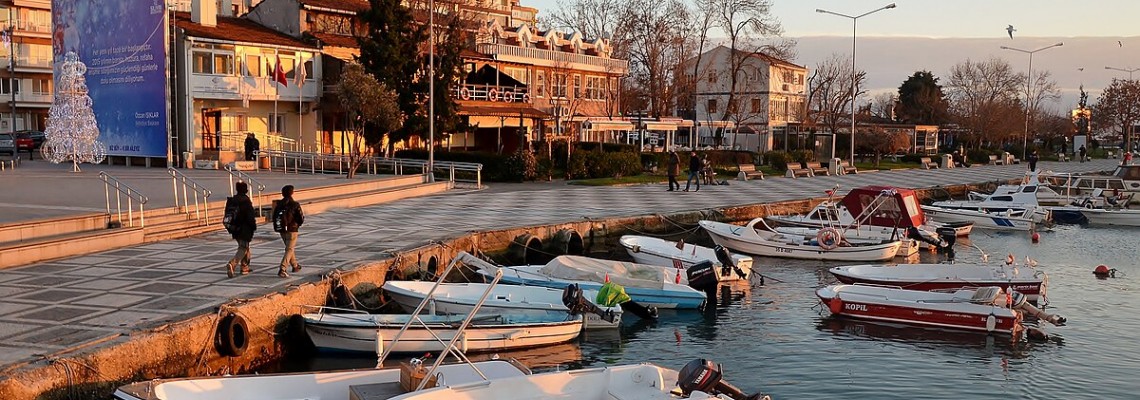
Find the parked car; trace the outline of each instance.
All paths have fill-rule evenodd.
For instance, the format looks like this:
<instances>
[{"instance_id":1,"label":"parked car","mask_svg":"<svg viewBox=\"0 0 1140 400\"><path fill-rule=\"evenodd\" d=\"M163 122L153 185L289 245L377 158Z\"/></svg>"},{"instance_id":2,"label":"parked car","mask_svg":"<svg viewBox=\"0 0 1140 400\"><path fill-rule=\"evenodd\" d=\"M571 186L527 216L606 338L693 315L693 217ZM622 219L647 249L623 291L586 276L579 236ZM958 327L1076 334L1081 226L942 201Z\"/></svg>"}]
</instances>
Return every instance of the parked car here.
<instances>
[{"instance_id":1,"label":"parked car","mask_svg":"<svg viewBox=\"0 0 1140 400\"><path fill-rule=\"evenodd\" d=\"M32 140L33 145L32 149L37 150L41 147L45 140L45 133L41 131L33 130L24 130L16 132L17 139L24 138L24 137L29 138ZM20 146L20 150L24 150L24 148Z\"/></svg>"},{"instance_id":2,"label":"parked car","mask_svg":"<svg viewBox=\"0 0 1140 400\"><path fill-rule=\"evenodd\" d=\"M0 154L6 154L14 156L16 155L17 150L14 136L9 133L0 133Z\"/></svg>"}]
</instances>

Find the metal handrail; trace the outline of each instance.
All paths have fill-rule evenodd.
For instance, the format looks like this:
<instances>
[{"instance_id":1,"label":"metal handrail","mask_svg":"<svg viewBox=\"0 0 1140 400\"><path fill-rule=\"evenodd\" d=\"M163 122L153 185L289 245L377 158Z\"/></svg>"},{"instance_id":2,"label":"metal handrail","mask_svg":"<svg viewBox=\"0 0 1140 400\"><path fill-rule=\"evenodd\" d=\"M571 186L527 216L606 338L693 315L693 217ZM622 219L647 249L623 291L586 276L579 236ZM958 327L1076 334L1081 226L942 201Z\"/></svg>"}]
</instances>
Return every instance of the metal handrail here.
<instances>
[{"instance_id":1,"label":"metal handrail","mask_svg":"<svg viewBox=\"0 0 1140 400\"><path fill-rule=\"evenodd\" d=\"M105 191L107 222L109 226L112 221L112 215L110 201L110 193L112 186L116 192L116 210L115 214L121 224L123 220L123 201L122 196L126 195L127 213L127 221L129 226L134 227L134 216L133 214L134 202L138 202L139 227L145 227L144 205L148 202L148 198L132 187L111 176L104 171L100 171L98 175L104 181Z\"/></svg>"},{"instance_id":2,"label":"metal handrail","mask_svg":"<svg viewBox=\"0 0 1140 400\"><path fill-rule=\"evenodd\" d=\"M257 152L257 158L266 157L270 159L270 170L277 164L281 167L283 173L300 173L302 169L302 161L308 162L308 172L315 174L319 172L335 172L342 175L351 163L351 156L342 154L316 153L275 150L261 150ZM367 174L374 175L379 174L381 169L390 170L397 175L404 175L407 169L421 174L428 173L428 160L379 157L371 157L361 157L361 165ZM481 181L483 165L479 163L446 161L435 160L432 169L434 179L434 172L445 171L450 182L467 182L474 183L478 189L482 187ZM474 178L460 178L462 172L470 173ZM336 163L336 170L325 167L330 163Z\"/></svg>"},{"instance_id":3,"label":"metal handrail","mask_svg":"<svg viewBox=\"0 0 1140 400\"><path fill-rule=\"evenodd\" d=\"M208 198L212 195L211 191L179 171L173 168L168 168L168 174L172 177L172 181L175 205L176 209L190 216L189 205L189 197L191 192L193 192L194 206L193 214L195 219L204 222L205 225L209 225L208 202ZM180 192L181 194L181 204L180 201Z\"/></svg>"},{"instance_id":4,"label":"metal handrail","mask_svg":"<svg viewBox=\"0 0 1140 400\"><path fill-rule=\"evenodd\" d=\"M247 173L234 169L227 165L224 169L228 172L229 178L229 191L231 198L234 194L235 187L234 183L235 176L239 182L245 182L253 185L257 192L256 201L256 205L258 217L262 217L262 199L266 186Z\"/></svg>"}]
</instances>

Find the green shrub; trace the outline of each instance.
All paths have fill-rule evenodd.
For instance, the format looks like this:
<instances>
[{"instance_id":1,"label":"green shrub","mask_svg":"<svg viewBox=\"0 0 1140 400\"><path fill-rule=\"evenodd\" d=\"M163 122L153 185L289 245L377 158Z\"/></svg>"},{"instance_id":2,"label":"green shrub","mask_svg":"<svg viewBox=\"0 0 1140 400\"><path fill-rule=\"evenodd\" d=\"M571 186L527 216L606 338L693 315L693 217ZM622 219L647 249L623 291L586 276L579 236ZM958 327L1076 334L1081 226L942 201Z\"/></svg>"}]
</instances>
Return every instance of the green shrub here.
<instances>
[{"instance_id":1,"label":"green shrub","mask_svg":"<svg viewBox=\"0 0 1140 400\"><path fill-rule=\"evenodd\" d=\"M764 154L765 164L770 166L775 169L782 172L788 170L788 163L795 163L796 161L792 154L787 153L783 151L770 151Z\"/></svg>"},{"instance_id":2,"label":"green shrub","mask_svg":"<svg viewBox=\"0 0 1140 400\"><path fill-rule=\"evenodd\" d=\"M507 178L519 182L535 180L537 173L537 162L533 153L522 147L520 147L507 158L506 169Z\"/></svg>"},{"instance_id":3,"label":"green shrub","mask_svg":"<svg viewBox=\"0 0 1140 400\"><path fill-rule=\"evenodd\" d=\"M972 149L967 151L967 158L970 163L979 164L987 164L989 161L989 157L992 153L1000 156L1000 152L996 152L991 150L981 149Z\"/></svg>"}]
</instances>

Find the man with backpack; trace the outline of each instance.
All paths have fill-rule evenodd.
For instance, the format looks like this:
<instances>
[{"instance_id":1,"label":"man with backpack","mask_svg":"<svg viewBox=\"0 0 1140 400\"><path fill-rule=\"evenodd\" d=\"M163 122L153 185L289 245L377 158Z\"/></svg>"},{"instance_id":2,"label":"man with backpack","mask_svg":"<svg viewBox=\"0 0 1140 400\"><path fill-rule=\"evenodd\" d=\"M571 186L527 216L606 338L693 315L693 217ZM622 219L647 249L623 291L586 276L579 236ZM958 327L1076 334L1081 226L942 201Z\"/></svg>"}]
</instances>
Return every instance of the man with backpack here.
<instances>
[{"instance_id":1,"label":"man with backpack","mask_svg":"<svg viewBox=\"0 0 1140 400\"><path fill-rule=\"evenodd\" d=\"M235 267L240 266L242 275L248 275L251 271L249 266L250 260L250 243L257 226L252 203L248 195L248 184L244 182L237 182L235 186L236 195L227 199L223 220L223 225L237 243L238 247L234 256L227 264L228 277L233 278L235 274Z\"/></svg>"},{"instance_id":2,"label":"man with backpack","mask_svg":"<svg viewBox=\"0 0 1140 400\"><path fill-rule=\"evenodd\" d=\"M278 276L288 279L289 275L286 271L286 267L292 267L291 272L298 272L302 268L296 259L295 249L299 228L304 224L304 215L300 205L292 197L294 190L294 185L287 185L282 188L282 199L277 201L271 214L274 230L280 234L285 245L285 251L279 267Z\"/></svg>"}]
</instances>

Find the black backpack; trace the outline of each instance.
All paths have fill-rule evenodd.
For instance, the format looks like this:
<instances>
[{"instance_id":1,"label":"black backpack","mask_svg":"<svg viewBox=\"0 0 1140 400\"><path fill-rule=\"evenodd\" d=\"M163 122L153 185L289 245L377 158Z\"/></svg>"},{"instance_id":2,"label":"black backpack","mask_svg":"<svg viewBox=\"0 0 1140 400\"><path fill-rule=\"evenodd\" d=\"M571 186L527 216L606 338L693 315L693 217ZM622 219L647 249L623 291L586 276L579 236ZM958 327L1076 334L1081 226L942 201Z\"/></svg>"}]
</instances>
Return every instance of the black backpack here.
<instances>
[{"instance_id":1,"label":"black backpack","mask_svg":"<svg viewBox=\"0 0 1140 400\"><path fill-rule=\"evenodd\" d=\"M278 206L273 216L273 228L275 232L286 232L289 226L293 225L293 202L287 202Z\"/></svg>"},{"instance_id":2,"label":"black backpack","mask_svg":"<svg viewBox=\"0 0 1140 400\"><path fill-rule=\"evenodd\" d=\"M236 234L240 229L240 225L237 223L236 218L239 208L238 202L232 197L227 197L227 199L222 220L222 224L229 233Z\"/></svg>"}]
</instances>

